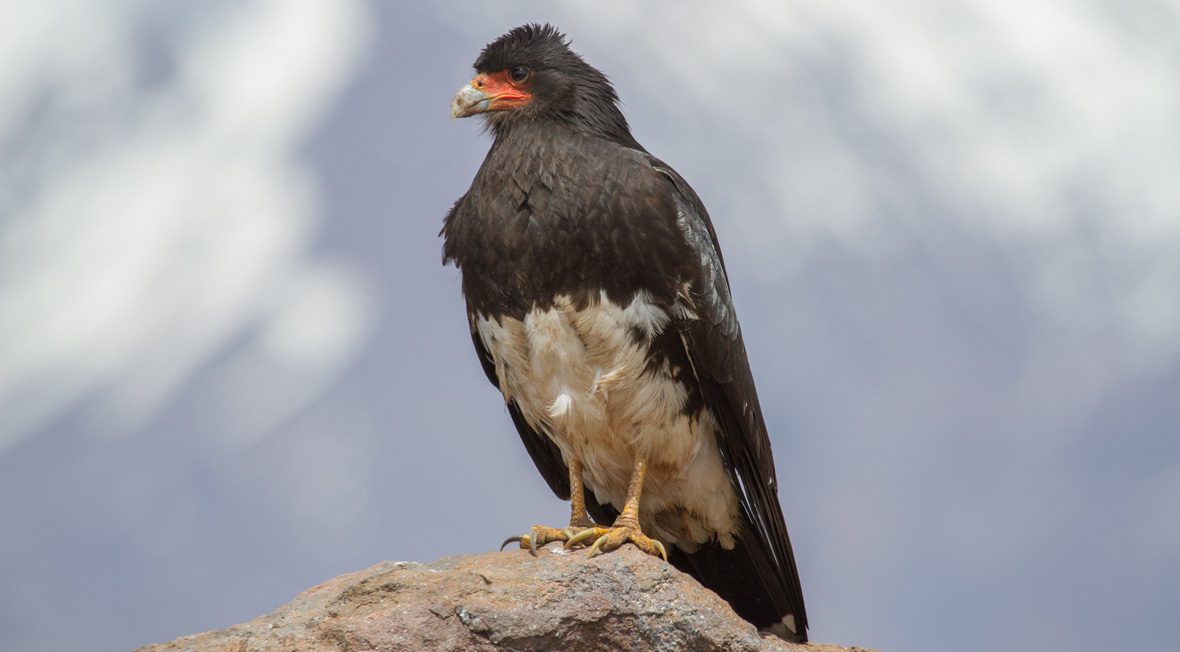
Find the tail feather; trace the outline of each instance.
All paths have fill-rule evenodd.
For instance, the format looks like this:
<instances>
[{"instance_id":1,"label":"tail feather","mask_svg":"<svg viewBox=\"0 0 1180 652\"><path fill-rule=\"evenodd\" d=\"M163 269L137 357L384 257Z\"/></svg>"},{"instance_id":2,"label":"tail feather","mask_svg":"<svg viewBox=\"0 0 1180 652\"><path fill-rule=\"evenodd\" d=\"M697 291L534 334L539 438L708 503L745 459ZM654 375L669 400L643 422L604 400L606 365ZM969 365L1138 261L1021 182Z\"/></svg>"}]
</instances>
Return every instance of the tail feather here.
<instances>
[{"instance_id":1,"label":"tail feather","mask_svg":"<svg viewBox=\"0 0 1180 652\"><path fill-rule=\"evenodd\" d=\"M717 542L710 542L691 554L675 548L670 551L669 561L682 571L688 573L731 605L740 616L753 624L760 630L769 632L791 642L807 642L806 618L801 605L781 583L762 542L754 538L742 537L737 540L734 549L725 551ZM788 578L797 583L798 578Z\"/></svg>"}]
</instances>

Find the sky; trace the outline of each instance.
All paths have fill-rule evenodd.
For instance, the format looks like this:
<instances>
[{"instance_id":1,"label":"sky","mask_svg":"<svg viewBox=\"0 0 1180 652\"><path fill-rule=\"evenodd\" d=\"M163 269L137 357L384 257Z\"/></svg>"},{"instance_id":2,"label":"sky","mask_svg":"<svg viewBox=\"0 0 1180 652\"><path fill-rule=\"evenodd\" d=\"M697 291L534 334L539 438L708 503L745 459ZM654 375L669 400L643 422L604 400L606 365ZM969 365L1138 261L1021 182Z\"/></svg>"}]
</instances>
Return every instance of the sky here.
<instances>
[{"instance_id":1,"label":"sky","mask_svg":"<svg viewBox=\"0 0 1180 652\"><path fill-rule=\"evenodd\" d=\"M1180 648L1180 184L1180 3L1174 1L892 2L575 3L389 3L358 0L217 0L206 2L19 0L6 6L0 43L0 650L124 649L252 619L330 577L381 562L484 552L535 523L561 523L568 513L537 474L470 348L456 269L440 265L441 218L470 182L490 142L475 120L450 121L449 102L484 44L522 22L553 21L616 84L636 138L687 178L705 201L717 227L769 429L815 640L893 650Z\"/></svg>"}]
</instances>

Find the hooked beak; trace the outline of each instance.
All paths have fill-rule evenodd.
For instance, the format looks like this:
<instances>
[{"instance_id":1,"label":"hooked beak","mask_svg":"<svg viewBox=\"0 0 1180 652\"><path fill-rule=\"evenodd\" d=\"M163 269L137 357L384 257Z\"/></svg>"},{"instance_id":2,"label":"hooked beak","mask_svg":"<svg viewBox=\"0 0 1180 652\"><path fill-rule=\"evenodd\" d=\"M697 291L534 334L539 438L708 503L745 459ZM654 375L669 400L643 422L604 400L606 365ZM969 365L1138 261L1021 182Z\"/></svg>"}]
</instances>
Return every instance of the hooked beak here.
<instances>
[{"instance_id":1,"label":"hooked beak","mask_svg":"<svg viewBox=\"0 0 1180 652\"><path fill-rule=\"evenodd\" d=\"M490 73L481 73L476 75L471 82L459 90L451 104L451 119L467 117L477 114L495 111L507 111L524 106L532 100L532 95L526 88L522 88L519 83L511 81L504 71Z\"/></svg>"},{"instance_id":2,"label":"hooked beak","mask_svg":"<svg viewBox=\"0 0 1180 652\"><path fill-rule=\"evenodd\" d=\"M491 105L493 98L469 83L460 89L453 99L451 106L451 119L467 117L492 110Z\"/></svg>"}]
</instances>

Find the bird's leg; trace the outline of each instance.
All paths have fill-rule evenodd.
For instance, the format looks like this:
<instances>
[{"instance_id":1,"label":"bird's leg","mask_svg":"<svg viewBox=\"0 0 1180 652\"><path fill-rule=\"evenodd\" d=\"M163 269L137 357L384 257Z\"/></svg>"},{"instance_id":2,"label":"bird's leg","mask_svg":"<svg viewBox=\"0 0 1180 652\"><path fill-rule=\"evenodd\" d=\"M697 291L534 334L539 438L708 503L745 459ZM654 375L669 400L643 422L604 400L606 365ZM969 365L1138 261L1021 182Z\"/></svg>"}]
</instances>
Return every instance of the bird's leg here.
<instances>
[{"instance_id":1,"label":"bird's leg","mask_svg":"<svg viewBox=\"0 0 1180 652\"><path fill-rule=\"evenodd\" d=\"M645 535L641 530L638 517L639 506L647 464L645 458L637 456L633 469L624 508L611 527L591 526L568 538L564 546L568 548L591 539L595 540L589 550L588 556L592 557L599 552L608 552L616 549L629 542L648 554L657 555L667 561L667 551L662 543Z\"/></svg>"},{"instance_id":2,"label":"bird's leg","mask_svg":"<svg viewBox=\"0 0 1180 652\"><path fill-rule=\"evenodd\" d=\"M578 458L571 458L569 465L571 493L571 514L569 526L565 531L571 536L576 531L596 525L588 516L585 504L584 487L582 475L582 464Z\"/></svg>"},{"instance_id":3,"label":"bird's leg","mask_svg":"<svg viewBox=\"0 0 1180 652\"><path fill-rule=\"evenodd\" d=\"M598 526L589 519L586 511L582 473L582 465L579 459L571 457L568 464L571 493L571 515L569 524L564 530L538 525L533 526L528 534L510 537L502 544L501 549L513 542L519 542L520 548L527 549L535 556L537 548L552 542L569 540L578 533Z\"/></svg>"}]
</instances>

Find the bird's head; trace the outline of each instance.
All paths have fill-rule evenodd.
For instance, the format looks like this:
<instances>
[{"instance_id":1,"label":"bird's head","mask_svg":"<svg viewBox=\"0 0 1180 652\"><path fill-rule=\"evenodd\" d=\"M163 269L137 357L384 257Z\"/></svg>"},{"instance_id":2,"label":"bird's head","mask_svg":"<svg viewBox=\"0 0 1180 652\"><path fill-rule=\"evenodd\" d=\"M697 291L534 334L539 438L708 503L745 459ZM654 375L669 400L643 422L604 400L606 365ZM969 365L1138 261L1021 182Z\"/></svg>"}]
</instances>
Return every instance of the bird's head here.
<instances>
[{"instance_id":1,"label":"bird's head","mask_svg":"<svg viewBox=\"0 0 1180 652\"><path fill-rule=\"evenodd\" d=\"M562 122L609 137L631 139L626 121L617 105L618 97L607 77L570 49L568 38L552 25L527 24L513 29L486 46L473 65L477 73L470 83L459 90L451 105L452 119L481 114L496 134L516 125L552 121Z\"/></svg>"}]
</instances>

